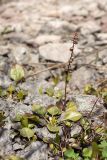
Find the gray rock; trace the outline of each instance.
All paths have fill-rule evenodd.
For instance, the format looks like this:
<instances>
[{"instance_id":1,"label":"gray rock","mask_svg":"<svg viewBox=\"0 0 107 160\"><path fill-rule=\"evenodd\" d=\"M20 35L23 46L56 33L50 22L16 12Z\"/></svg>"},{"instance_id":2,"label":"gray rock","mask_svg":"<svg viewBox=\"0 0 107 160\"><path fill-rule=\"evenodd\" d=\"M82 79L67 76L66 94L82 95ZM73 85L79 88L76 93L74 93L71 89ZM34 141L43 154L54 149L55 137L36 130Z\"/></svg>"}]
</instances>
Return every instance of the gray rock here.
<instances>
[{"instance_id":1,"label":"gray rock","mask_svg":"<svg viewBox=\"0 0 107 160\"><path fill-rule=\"evenodd\" d=\"M53 42L59 42L61 40L61 36L55 35L43 34L45 35L39 35L35 40L36 43L40 45L42 45L46 43Z\"/></svg>"},{"instance_id":2,"label":"gray rock","mask_svg":"<svg viewBox=\"0 0 107 160\"><path fill-rule=\"evenodd\" d=\"M103 64L107 64L107 49L106 48L104 49L98 53L99 58L102 60Z\"/></svg>"},{"instance_id":3,"label":"gray rock","mask_svg":"<svg viewBox=\"0 0 107 160\"><path fill-rule=\"evenodd\" d=\"M81 88L80 89L84 87L85 84L94 82L96 78L97 79L99 76L94 69L92 70L91 68L83 67L85 66L82 67L78 69L72 73L72 78L70 82L70 86L74 88L75 87Z\"/></svg>"},{"instance_id":4,"label":"gray rock","mask_svg":"<svg viewBox=\"0 0 107 160\"><path fill-rule=\"evenodd\" d=\"M56 136L56 134L50 133L46 127L40 128L35 127L35 129L34 129L36 133L37 136L41 138L45 138L49 140L50 139L52 138L53 140Z\"/></svg>"},{"instance_id":5,"label":"gray rock","mask_svg":"<svg viewBox=\"0 0 107 160\"><path fill-rule=\"evenodd\" d=\"M22 45L13 46L13 48L12 52L15 59L18 64L25 64L34 63L38 63L39 58L38 54L34 52L33 54L33 50L32 50L24 45L20 44Z\"/></svg>"},{"instance_id":6,"label":"gray rock","mask_svg":"<svg viewBox=\"0 0 107 160\"><path fill-rule=\"evenodd\" d=\"M13 153L12 147L12 143L10 139L10 135L11 123L9 116L7 119L6 117L6 121L5 126L0 128L0 156L8 155Z\"/></svg>"},{"instance_id":7,"label":"gray rock","mask_svg":"<svg viewBox=\"0 0 107 160\"><path fill-rule=\"evenodd\" d=\"M28 81L29 82L26 82L21 85L20 86L21 89L28 90L28 95L24 101L25 104L30 104L30 105L35 103L36 104L40 104L44 106L45 107L50 106L48 105L54 104L56 103L56 99L52 97L47 96L49 95L44 94L40 95L39 90L40 87L44 88L43 89L43 93L45 92L47 88L52 87L51 83L46 82L48 81L42 80L39 82L38 80L37 83Z\"/></svg>"},{"instance_id":8,"label":"gray rock","mask_svg":"<svg viewBox=\"0 0 107 160\"><path fill-rule=\"evenodd\" d=\"M105 109L103 105L103 101L102 99L98 99L98 97L90 95L72 95L70 96L71 95L67 96L70 98L67 98L72 100L77 104L78 110L79 111L85 115L88 113L90 113L92 111L92 115L96 117L96 116L103 115L103 111L104 113L106 109ZM95 104L96 102L96 106ZM94 109L93 107L94 105ZM91 110L93 109L93 111Z\"/></svg>"},{"instance_id":9,"label":"gray rock","mask_svg":"<svg viewBox=\"0 0 107 160\"><path fill-rule=\"evenodd\" d=\"M24 149L25 150L19 151L18 155L28 160L35 160L36 157L36 160L47 160L48 158L48 154L49 152L47 148L47 145L41 142L37 141L35 142L34 142L29 146Z\"/></svg>"},{"instance_id":10,"label":"gray rock","mask_svg":"<svg viewBox=\"0 0 107 160\"><path fill-rule=\"evenodd\" d=\"M86 35L91 34L97 32L101 30L101 27L94 21L89 21L81 23L80 27L81 25L81 33L82 35Z\"/></svg>"},{"instance_id":11,"label":"gray rock","mask_svg":"<svg viewBox=\"0 0 107 160\"><path fill-rule=\"evenodd\" d=\"M70 43L49 43L40 47L39 48L40 55L44 57L44 58L49 60L63 62L67 62L69 60L70 56L70 51L69 51L72 46L72 44ZM75 49L74 55L78 56L77 55L82 51L80 49L76 48Z\"/></svg>"},{"instance_id":12,"label":"gray rock","mask_svg":"<svg viewBox=\"0 0 107 160\"><path fill-rule=\"evenodd\" d=\"M100 33L96 35L98 39L102 41L103 40L107 40L107 33Z\"/></svg>"},{"instance_id":13,"label":"gray rock","mask_svg":"<svg viewBox=\"0 0 107 160\"><path fill-rule=\"evenodd\" d=\"M72 24L64 20L57 19L53 20L48 21L48 23L47 23L42 27L41 32L44 34L49 34L49 33L53 35L54 34L60 36L65 36L69 33L73 32L77 30L78 26L74 24Z\"/></svg>"},{"instance_id":14,"label":"gray rock","mask_svg":"<svg viewBox=\"0 0 107 160\"><path fill-rule=\"evenodd\" d=\"M59 12L60 12L60 16L64 18L67 17L70 19L70 17L75 16L73 15L78 16L87 16L88 14L88 10L80 5L78 4L79 5L75 4L71 4L73 5L66 5L62 6Z\"/></svg>"},{"instance_id":15,"label":"gray rock","mask_svg":"<svg viewBox=\"0 0 107 160\"><path fill-rule=\"evenodd\" d=\"M5 55L9 53L9 51L7 47L8 46L4 46L0 45L0 55Z\"/></svg>"},{"instance_id":16,"label":"gray rock","mask_svg":"<svg viewBox=\"0 0 107 160\"><path fill-rule=\"evenodd\" d=\"M16 142L13 146L13 150L15 151L20 149L24 149L25 146L23 145L21 145L17 143Z\"/></svg>"},{"instance_id":17,"label":"gray rock","mask_svg":"<svg viewBox=\"0 0 107 160\"><path fill-rule=\"evenodd\" d=\"M0 86L5 87L3 88L7 88L11 83L12 85L12 82L7 75L2 75L1 73L0 78Z\"/></svg>"},{"instance_id":18,"label":"gray rock","mask_svg":"<svg viewBox=\"0 0 107 160\"><path fill-rule=\"evenodd\" d=\"M71 127L71 132L70 133L71 137L76 137L80 134L82 130L81 126L75 124L75 125Z\"/></svg>"}]
</instances>

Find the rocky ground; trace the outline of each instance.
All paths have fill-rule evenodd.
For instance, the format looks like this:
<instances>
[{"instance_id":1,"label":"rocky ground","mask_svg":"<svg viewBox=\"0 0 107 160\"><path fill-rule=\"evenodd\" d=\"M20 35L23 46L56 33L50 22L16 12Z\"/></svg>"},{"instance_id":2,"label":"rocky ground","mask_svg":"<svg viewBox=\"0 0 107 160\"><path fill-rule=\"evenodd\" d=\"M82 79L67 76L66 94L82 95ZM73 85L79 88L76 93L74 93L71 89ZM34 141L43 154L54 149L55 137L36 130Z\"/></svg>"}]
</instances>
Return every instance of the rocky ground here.
<instances>
[{"instance_id":1,"label":"rocky ground","mask_svg":"<svg viewBox=\"0 0 107 160\"><path fill-rule=\"evenodd\" d=\"M70 54L69 48L72 46L72 38L74 31L78 32L78 36L79 38L78 43L75 47L74 52L74 60L72 64L72 78L70 81L68 89L70 96L78 105L81 112L90 111L96 100L96 96L88 96L82 95L84 84L91 83L96 87L102 83L107 77L107 6L107 0L69 0L21 0L17 1L13 0L8 1L2 0L0 6L0 86L6 89L9 85L14 83L9 76L9 70L15 63L22 65L25 69L27 79L25 81L17 85L22 89L27 90L28 95L23 102L18 102L11 99L0 98L0 110L4 110L7 117L5 127L0 129L0 155L17 154L29 160L40 160L45 160L49 159L47 145L42 142L37 141L32 143L26 147L24 145L18 137L14 141L10 135L13 125L11 120L15 115L17 113L24 113L26 112L31 113L31 105L35 103L39 103L46 106L56 103L56 100L52 97L45 95L40 96L38 92L39 87L43 86L44 91L48 87L52 85L52 75L56 76L60 75L62 79L57 85L56 89L60 88L60 89L64 90L64 82L63 78L64 68L57 67L51 70L49 68L60 63L63 64L69 60ZM51 136L46 128L42 130L36 129L39 134L43 134L47 137ZM100 112L101 114L104 110L103 104ZM107 86L105 82L103 85ZM34 76L28 76L34 74ZM98 102L98 106L100 102ZM99 107L95 110L99 109Z\"/></svg>"}]
</instances>

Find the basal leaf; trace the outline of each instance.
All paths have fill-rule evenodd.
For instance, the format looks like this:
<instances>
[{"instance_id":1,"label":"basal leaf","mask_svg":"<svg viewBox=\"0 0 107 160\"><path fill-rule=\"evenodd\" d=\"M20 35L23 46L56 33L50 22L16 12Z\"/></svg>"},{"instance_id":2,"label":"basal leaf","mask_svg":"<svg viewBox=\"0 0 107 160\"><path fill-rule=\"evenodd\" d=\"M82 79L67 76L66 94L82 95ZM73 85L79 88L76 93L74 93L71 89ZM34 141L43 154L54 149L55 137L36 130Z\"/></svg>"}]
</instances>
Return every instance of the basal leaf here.
<instances>
[{"instance_id":1,"label":"basal leaf","mask_svg":"<svg viewBox=\"0 0 107 160\"><path fill-rule=\"evenodd\" d=\"M21 101L24 100L25 96L26 98L27 93L23 90L19 90L17 94L17 99Z\"/></svg>"},{"instance_id":2,"label":"basal leaf","mask_svg":"<svg viewBox=\"0 0 107 160\"><path fill-rule=\"evenodd\" d=\"M12 155L8 157L10 158L7 160L23 160L25 159L18 157L20 156Z\"/></svg>"},{"instance_id":3,"label":"basal leaf","mask_svg":"<svg viewBox=\"0 0 107 160\"><path fill-rule=\"evenodd\" d=\"M28 117L27 119L26 115L23 115L21 119L21 123L22 127L28 127Z\"/></svg>"},{"instance_id":4,"label":"basal leaf","mask_svg":"<svg viewBox=\"0 0 107 160\"><path fill-rule=\"evenodd\" d=\"M62 114L61 113L61 111L57 106L53 106L51 107L47 110L49 114L53 116L58 115Z\"/></svg>"},{"instance_id":5,"label":"basal leaf","mask_svg":"<svg viewBox=\"0 0 107 160\"><path fill-rule=\"evenodd\" d=\"M69 109L71 111L77 111L77 107L75 103L71 101L67 103L66 111L67 110Z\"/></svg>"},{"instance_id":6,"label":"basal leaf","mask_svg":"<svg viewBox=\"0 0 107 160\"><path fill-rule=\"evenodd\" d=\"M21 80L25 77L25 73L23 67L17 64L16 65L12 67L10 71L10 75L11 79L12 79L17 82Z\"/></svg>"},{"instance_id":7,"label":"basal leaf","mask_svg":"<svg viewBox=\"0 0 107 160\"><path fill-rule=\"evenodd\" d=\"M64 156L67 158L72 158L74 160L78 160L79 156L79 154L74 152L74 150L73 149L69 149L64 152Z\"/></svg>"},{"instance_id":8,"label":"basal leaf","mask_svg":"<svg viewBox=\"0 0 107 160\"><path fill-rule=\"evenodd\" d=\"M92 148L84 148L83 151L83 156L89 158L87 157L91 158L92 154Z\"/></svg>"},{"instance_id":9,"label":"basal leaf","mask_svg":"<svg viewBox=\"0 0 107 160\"><path fill-rule=\"evenodd\" d=\"M102 152L102 156L103 158L107 158L107 147L106 147L104 148L103 148Z\"/></svg>"},{"instance_id":10,"label":"basal leaf","mask_svg":"<svg viewBox=\"0 0 107 160\"><path fill-rule=\"evenodd\" d=\"M51 97L54 95L54 89L52 88L47 88L46 91L47 95Z\"/></svg>"},{"instance_id":11,"label":"basal leaf","mask_svg":"<svg viewBox=\"0 0 107 160\"><path fill-rule=\"evenodd\" d=\"M60 128L59 126L53 125L50 123L46 125L48 126L47 127L50 132L59 132Z\"/></svg>"},{"instance_id":12,"label":"basal leaf","mask_svg":"<svg viewBox=\"0 0 107 160\"><path fill-rule=\"evenodd\" d=\"M66 111L61 115L61 119L62 121L66 120L70 120L76 122L74 121L78 121L82 116L80 112L79 114L78 110L77 112L73 111L68 111L70 110Z\"/></svg>"},{"instance_id":13,"label":"basal leaf","mask_svg":"<svg viewBox=\"0 0 107 160\"><path fill-rule=\"evenodd\" d=\"M31 128L23 127L25 128L20 129L20 134L21 136L29 139L34 136L34 134L33 130L29 129Z\"/></svg>"},{"instance_id":14,"label":"basal leaf","mask_svg":"<svg viewBox=\"0 0 107 160\"><path fill-rule=\"evenodd\" d=\"M46 112L46 108L38 104L34 104L32 107L32 111L38 113L36 114L44 115Z\"/></svg>"}]
</instances>

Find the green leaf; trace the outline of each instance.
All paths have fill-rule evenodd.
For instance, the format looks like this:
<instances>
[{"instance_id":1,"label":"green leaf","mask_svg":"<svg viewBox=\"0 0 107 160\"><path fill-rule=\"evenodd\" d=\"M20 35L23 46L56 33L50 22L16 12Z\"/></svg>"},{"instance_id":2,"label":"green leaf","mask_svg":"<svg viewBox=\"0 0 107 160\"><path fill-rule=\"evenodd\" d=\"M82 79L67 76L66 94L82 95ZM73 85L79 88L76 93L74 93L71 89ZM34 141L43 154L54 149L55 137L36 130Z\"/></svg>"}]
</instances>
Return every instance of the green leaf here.
<instances>
[{"instance_id":1,"label":"green leaf","mask_svg":"<svg viewBox=\"0 0 107 160\"><path fill-rule=\"evenodd\" d=\"M43 93L43 88L44 87L40 86L38 92L39 90L39 94L42 95Z\"/></svg>"},{"instance_id":2,"label":"green leaf","mask_svg":"<svg viewBox=\"0 0 107 160\"><path fill-rule=\"evenodd\" d=\"M107 147L107 141L103 140L99 146L100 148L104 148Z\"/></svg>"},{"instance_id":3,"label":"green leaf","mask_svg":"<svg viewBox=\"0 0 107 160\"><path fill-rule=\"evenodd\" d=\"M84 148L83 151L83 156L89 158L87 157L91 158L92 154L92 148Z\"/></svg>"},{"instance_id":4,"label":"green leaf","mask_svg":"<svg viewBox=\"0 0 107 160\"><path fill-rule=\"evenodd\" d=\"M53 106L51 107L47 110L49 114L53 116L58 115L62 114L61 113L61 111L57 106Z\"/></svg>"},{"instance_id":5,"label":"green leaf","mask_svg":"<svg viewBox=\"0 0 107 160\"><path fill-rule=\"evenodd\" d=\"M39 117L33 114L27 113L25 114L29 121L35 122L36 123L40 123L41 122Z\"/></svg>"},{"instance_id":6,"label":"green leaf","mask_svg":"<svg viewBox=\"0 0 107 160\"><path fill-rule=\"evenodd\" d=\"M102 152L102 156L103 158L107 158L107 147L106 147L104 148L103 148Z\"/></svg>"},{"instance_id":7,"label":"green leaf","mask_svg":"<svg viewBox=\"0 0 107 160\"><path fill-rule=\"evenodd\" d=\"M74 160L78 160L79 156L79 154L74 152L74 150L73 149L69 149L64 152L64 156L67 158L72 158Z\"/></svg>"},{"instance_id":8,"label":"green leaf","mask_svg":"<svg viewBox=\"0 0 107 160\"><path fill-rule=\"evenodd\" d=\"M12 95L15 90L15 87L12 85L10 85L7 90L9 93L10 94Z\"/></svg>"},{"instance_id":9,"label":"green leaf","mask_svg":"<svg viewBox=\"0 0 107 160\"><path fill-rule=\"evenodd\" d=\"M56 136L54 140L53 139L54 143L55 143L59 145L61 140L61 138L59 134L57 133L56 132Z\"/></svg>"},{"instance_id":10,"label":"green leaf","mask_svg":"<svg viewBox=\"0 0 107 160\"><path fill-rule=\"evenodd\" d=\"M77 111L77 107L75 103L71 101L67 103L67 105L66 110L73 111Z\"/></svg>"},{"instance_id":11,"label":"green leaf","mask_svg":"<svg viewBox=\"0 0 107 160\"><path fill-rule=\"evenodd\" d=\"M53 125L50 123L46 125L48 126L47 127L50 132L56 132L54 133L59 132L60 128L59 126Z\"/></svg>"},{"instance_id":12,"label":"green leaf","mask_svg":"<svg viewBox=\"0 0 107 160\"><path fill-rule=\"evenodd\" d=\"M46 108L38 104L33 104L32 109L32 111L38 113L36 114L44 115L46 112Z\"/></svg>"},{"instance_id":13,"label":"green leaf","mask_svg":"<svg viewBox=\"0 0 107 160\"><path fill-rule=\"evenodd\" d=\"M57 85L60 79L60 77L58 76L54 77L53 76L53 81L55 85Z\"/></svg>"},{"instance_id":14,"label":"green leaf","mask_svg":"<svg viewBox=\"0 0 107 160\"><path fill-rule=\"evenodd\" d=\"M98 145L102 152L102 156L103 158L107 158L107 141L105 140L103 140L100 145Z\"/></svg>"},{"instance_id":15,"label":"green leaf","mask_svg":"<svg viewBox=\"0 0 107 160\"><path fill-rule=\"evenodd\" d=\"M80 123L84 129L84 130L88 130L90 128L90 124L88 120L89 119L83 118L80 120Z\"/></svg>"},{"instance_id":16,"label":"green leaf","mask_svg":"<svg viewBox=\"0 0 107 160\"><path fill-rule=\"evenodd\" d=\"M96 95L96 91L91 84L87 84L84 88L84 93L89 95L93 94L91 95Z\"/></svg>"},{"instance_id":17,"label":"green leaf","mask_svg":"<svg viewBox=\"0 0 107 160\"><path fill-rule=\"evenodd\" d=\"M28 117L27 119L26 115L23 115L21 119L21 123L22 127L28 127Z\"/></svg>"},{"instance_id":18,"label":"green leaf","mask_svg":"<svg viewBox=\"0 0 107 160\"><path fill-rule=\"evenodd\" d=\"M12 67L10 71L10 75L11 79L12 79L17 82L18 82L24 78L25 77L25 73L23 67L17 64L16 65Z\"/></svg>"},{"instance_id":19,"label":"green leaf","mask_svg":"<svg viewBox=\"0 0 107 160\"><path fill-rule=\"evenodd\" d=\"M28 128L32 128L31 129L35 127L35 125L33 124L28 124Z\"/></svg>"},{"instance_id":20,"label":"green leaf","mask_svg":"<svg viewBox=\"0 0 107 160\"><path fill-rule=\"evenodd\" d=\"M26 93L24 90L19 90L17 94L17 99L21 101L24 100L27 94Z\"/></svg>"},{"instance_id":21,"label":"green leaf","mask_svg":"<svg viewBox=\"0 0 107 160\"><path fill-rule=\"evenodd\" d=\"M29 139L33 137L34 135L33 129L32 131L30 128L25 127L21 129L20 130L20 134L21 136Z\"/></svg>"},{"instance_id":22,"label":"green leaf","mask_svg":"<svg viewBox=\"0 0 107 160\"><path fill-rule=\"evenodd\" d=\"M54 95L54 89L52 88L47 88L46 91L47 95L51 97Z\"/></svg>"},{"instance_id":23,"label":"green leaf","mask_svg":"<svg viewBox=\"0 0 107 160\"><path fill-rule=\"evenodd\" d=\"M9 160L23 160L25 159L18 157L20 156L11 155L10 157L9 155Z\"/></svg>"},{"instance_id":24,"label":"green leaf","mask_svg":"<svg viewBox=\"0 0 107 160\"><path fill-rule=\"evenodd\" d=\"M61 121L70 120L74 122L78 121L82 116L80 112L79 114L78 110L77 112L73 111L68 111L70 110L66 111L61 115Z\"/></svg>"},{"instance_id":25,"label":"green leaf","mask_svg":"<svg viewBox=\"0 0 107 160\"><path fill-rule=\"evenodd\" d=\"M63 95L62 90L57 90L54 94L55 97L59 99L62 99Z\"/></svg>"}]
</instances>

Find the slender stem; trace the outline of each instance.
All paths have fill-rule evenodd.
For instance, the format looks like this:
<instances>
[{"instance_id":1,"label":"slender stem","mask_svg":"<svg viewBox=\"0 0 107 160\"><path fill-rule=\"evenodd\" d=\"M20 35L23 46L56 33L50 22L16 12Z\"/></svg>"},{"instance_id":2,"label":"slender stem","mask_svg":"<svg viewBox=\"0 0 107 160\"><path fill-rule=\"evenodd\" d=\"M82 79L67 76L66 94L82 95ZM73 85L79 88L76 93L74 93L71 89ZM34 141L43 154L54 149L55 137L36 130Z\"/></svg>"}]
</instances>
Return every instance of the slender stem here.
<instances>
[{"instance_id":1,"label":"slender stem","mask_svg":"<svg viewBox=\"0 0 107 160\"><path fill-rule=\"evenodd\" d=\"M74 49L76 42L76 37L77 39L76 35L77 36L76 32L73 39L73 43L71 48L70 49L71 53L70 58L68 62L67 70L66 71L65 84L65 93L64 106L66 106L67 92L68 78L68 77L70 70L71 63L73 62L74 56Z\"/></svg>"}]
</instances>

